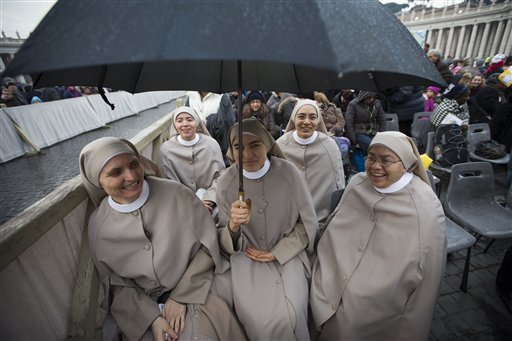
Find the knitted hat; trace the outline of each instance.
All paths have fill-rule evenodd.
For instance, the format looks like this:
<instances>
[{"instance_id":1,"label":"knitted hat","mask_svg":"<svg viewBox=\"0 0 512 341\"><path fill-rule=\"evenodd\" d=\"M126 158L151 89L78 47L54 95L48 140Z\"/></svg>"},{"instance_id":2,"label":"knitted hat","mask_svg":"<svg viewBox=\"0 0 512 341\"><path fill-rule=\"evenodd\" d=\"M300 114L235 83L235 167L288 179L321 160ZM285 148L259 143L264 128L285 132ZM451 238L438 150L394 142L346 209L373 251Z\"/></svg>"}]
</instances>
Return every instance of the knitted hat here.
<instances>
[{"instance_id":1,"label":"knitted hat","mask_svg":"<svg viewBox=\"0 0 512 341\"><path fill-rule=\"evenodd\" d=\"M441 90L441 88L434 86L430 86L426 89L432 91L435 95L439 95L439 94Z\"/></svg>"},{"instance_id":2,"label":"knitted hat","mask_svg":"<svg viewBox=\"0 0 512 341\"><path fill-rule=\"evenodd\" d=\"M466 86L458 84L450 88L445 94L445 97L450 99L454 99L463 95L470 92L470 89Z\"/></svg>"},{"instance_id":3,"label":"knitted hat","mask_svg":"<svg viewBox=\"0 0 512 341\"><path fill-rule=\"evenodd\" d=\"M247 97L247 103L249 103L254 100L260 100L258 101L263 102L263 97L259 91L251 91Z\"/></svg>"}]
</instances>

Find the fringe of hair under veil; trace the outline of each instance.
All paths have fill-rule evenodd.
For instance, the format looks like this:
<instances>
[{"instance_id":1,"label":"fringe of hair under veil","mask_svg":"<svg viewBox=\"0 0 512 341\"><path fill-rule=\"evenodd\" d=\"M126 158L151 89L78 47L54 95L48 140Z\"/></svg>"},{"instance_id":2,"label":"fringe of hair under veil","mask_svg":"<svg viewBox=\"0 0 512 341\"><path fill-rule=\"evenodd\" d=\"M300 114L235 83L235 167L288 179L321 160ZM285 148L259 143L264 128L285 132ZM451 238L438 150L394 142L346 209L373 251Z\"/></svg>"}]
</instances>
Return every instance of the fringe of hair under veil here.
<instances>
[{"instance_id":1,"label":"fringe of hair under veil","mask_svg":"<svg viewBox=\"0 0 512 341\"><path fill-rule=\"evenodd\" d=\"M312 106L315 110L317 114L318 122L316 130L325 134L328 134L325 124L324 124L320 109L315 101L308 99L302 99L297 101L295 105L287 125L285 131L286 132L296 130L295 124L294 122L297 114L300 108L306 105Z\"/></svg>"}]
</instances>

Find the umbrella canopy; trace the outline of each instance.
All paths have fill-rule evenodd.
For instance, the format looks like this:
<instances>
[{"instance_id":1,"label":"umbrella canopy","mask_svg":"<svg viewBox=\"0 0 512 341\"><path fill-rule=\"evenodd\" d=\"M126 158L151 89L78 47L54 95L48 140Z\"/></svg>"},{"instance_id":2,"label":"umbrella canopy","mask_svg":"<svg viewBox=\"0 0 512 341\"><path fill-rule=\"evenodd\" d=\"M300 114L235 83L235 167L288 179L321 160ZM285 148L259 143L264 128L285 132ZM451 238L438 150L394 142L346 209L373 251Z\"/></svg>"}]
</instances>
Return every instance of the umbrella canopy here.
<instances>
[{"instance_id":1,"label":"umbrella canopy","mask_svg":"<svg viewBox=\"0 0 512 341\"><path fill-rule=\"evenodd\" d=\"M83 1L61 0L51 10L27 40L5 71L5 75L31 74L36 87L59 85L77 85L102 86L136 92L159 90L202 90L220 93L240 89L276 90L297 93L317 90L351 88L378 91L397 85L446 85L439 74L415 40L399 20L376 0L346 1L255 1L228 0L223 1ZM238 79L241 64L241 85Z\"/></svg>"}]
</instances>

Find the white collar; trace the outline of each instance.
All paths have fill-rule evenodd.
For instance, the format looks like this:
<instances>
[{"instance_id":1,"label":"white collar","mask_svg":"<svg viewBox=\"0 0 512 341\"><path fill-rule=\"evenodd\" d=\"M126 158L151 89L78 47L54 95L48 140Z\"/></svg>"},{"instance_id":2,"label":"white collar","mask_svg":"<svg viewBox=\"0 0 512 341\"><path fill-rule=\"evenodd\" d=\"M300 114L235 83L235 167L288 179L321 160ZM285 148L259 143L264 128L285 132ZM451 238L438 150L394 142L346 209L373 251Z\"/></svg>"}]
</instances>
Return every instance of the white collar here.
<instances>
[{"instance_id":1,"label":"white collar","mask_svg":"<svg viewBox=\"0 0 512 341\"><path fill-rule=\"evenodd\" d=\"M248 179L255 180L260 178L264 176L268 171L270 167L270 161L267 159L266 159L262 168L258 170L253 172L249 171L243 170L243 175Z\"/></svg>"},{"instance_id":2,"label":"white collar","mask_svg":"<svg viewBox=\"0 0 512 341\"><path fill-rule=\"evenodd\" d=\"M308 145L312 143L316 140L318 136L318 132L316 131L314 131L313 135L310 137L306 139L303 139L299 137L297 132L295 129L293 132L293 137L297 143L301 144L302 145Z\"/></svg>"},{"instance_id":3,"label":"white collar","mask_svg":"<svg viewBox=\"0 0 512 341\"><path fill-rule=\"evenodd\" d=\"M178 143L179 143L184 146L192 146L198 143L200 139L200 137L199 133L196 133L195 138L189 141L185 140L179 135L177 135L177 139Z\"/></svg>"},{"instance_id":4,"label":"white collar","mask_svg":"<svg viewBox=\"0 0 512 341\"><path fill-rule=\"evenodd\" d=\"M380 193L387 194L396 192L400 190L410 183L413 177L413 174L409 172L405 172L399 180L387 187L383 188L378 188L374 186L375 190L376 190Z\"/></svg>"},{"instance_id":5,"label":"white collar","mask_svg":"<svg viewBox=\"0 0 512 341\"><path fill-rule=\"evenodd\" d=\"M131 203L127 204L120 204L114 201L110 195L108 198L108 202L111 208L116 211L123 213L129 213L137 210L141 208L146 202L149 196L149 184L145 179L143 183L143 188L141 193L137 199Z\"/></svg>"}]
</instances>

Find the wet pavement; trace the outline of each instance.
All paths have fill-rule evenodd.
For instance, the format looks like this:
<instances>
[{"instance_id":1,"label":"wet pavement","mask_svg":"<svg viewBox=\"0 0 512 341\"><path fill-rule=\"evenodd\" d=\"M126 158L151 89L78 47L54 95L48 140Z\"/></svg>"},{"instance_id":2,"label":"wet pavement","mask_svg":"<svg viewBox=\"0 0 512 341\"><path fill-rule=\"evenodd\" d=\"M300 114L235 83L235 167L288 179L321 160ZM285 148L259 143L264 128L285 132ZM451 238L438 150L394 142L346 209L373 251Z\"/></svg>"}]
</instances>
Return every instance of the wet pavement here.
<instances>
[{"instance_id":1,"label":"wet pavement","mask_svg":"<svg viewBox=\"0 0 512 341\"><path fill-rule=\"evenodd\" d=\"M121 137L129 139L133 137L140 131L172 111L175 107L175 102L171 101L154 108L146 110L138 114L110 123L106 127L87 132L49 147L42 149L42 153L32 156L25 156L0 164L0 225L50 193L56 188L79 174L78 159L81 149L88 143L100 137L109 136Z\"/></svg>"},{"instance_id":2,"label":"wet pavement","mask_svg":"<svg viewBox=\"0 0 512 341\"><path fill-rule=\"evenodd\" d=\"M466 253L466 249L449 255L445 275L441 287L441 292L437 304L429 339L437 341L446 340L491 340L508 341L512 340L512 315L506 309L498 297L495 288L496 274L499 268L506 250L512 244L512 239L496 240L490 249L485 254L483 251L490 240L482 238L472 249L471 261L467 294L460 290L462 275Z\"/></svg>"}]
</instances>

